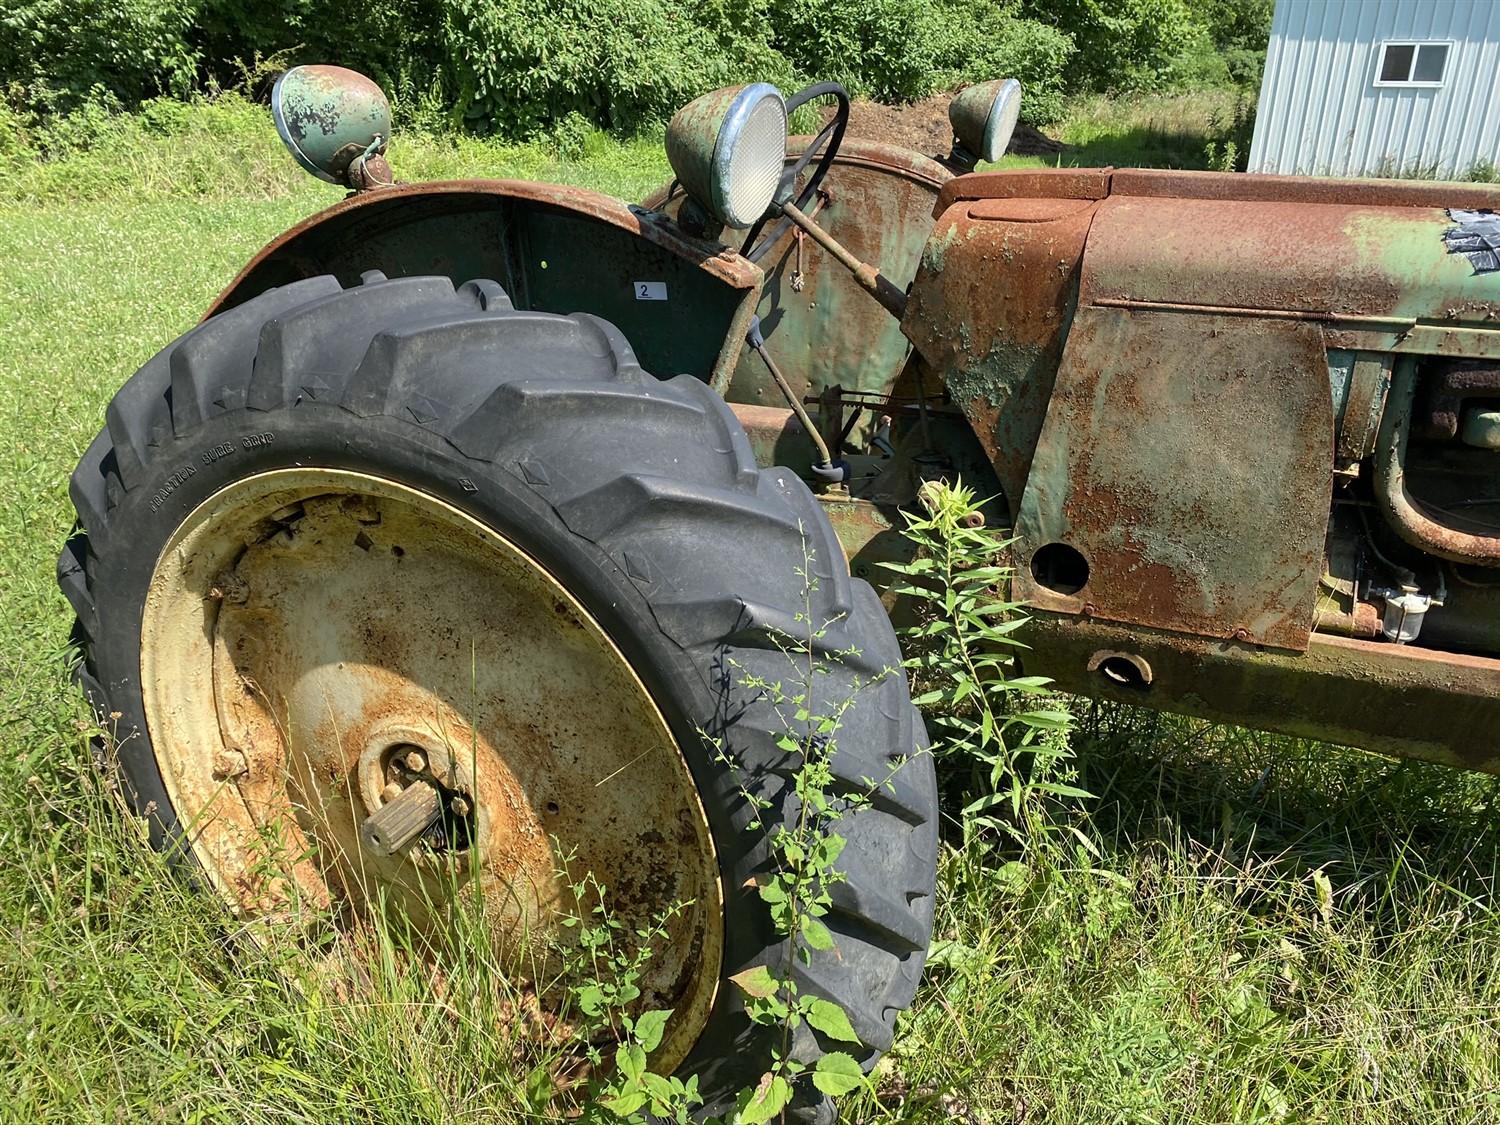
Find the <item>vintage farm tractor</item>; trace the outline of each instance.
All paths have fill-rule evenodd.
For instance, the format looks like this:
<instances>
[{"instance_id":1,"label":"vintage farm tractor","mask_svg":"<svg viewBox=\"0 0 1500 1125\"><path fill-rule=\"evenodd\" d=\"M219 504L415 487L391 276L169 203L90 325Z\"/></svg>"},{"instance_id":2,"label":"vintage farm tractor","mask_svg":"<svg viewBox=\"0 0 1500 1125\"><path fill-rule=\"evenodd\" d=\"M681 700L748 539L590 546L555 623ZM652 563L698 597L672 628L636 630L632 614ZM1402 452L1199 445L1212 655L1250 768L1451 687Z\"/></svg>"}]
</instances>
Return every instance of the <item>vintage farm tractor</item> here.
<instances>
[{"instance_id":1,"label":"vintage farm tractor","mask_svg":"<svg viewBox=\"0 0 1500 1125\"><path fill-rule=\"evenodd\" d=\"M60 556L59 582L76 611L81 682L116 734L123 789L161 847L181 842L210 884L249 916L296 899L357 908L376 897L436 926L458 870L483 890L498 945L518 952L554 928L565 898L558 849L609 887L628 925L686 900L638 1003L675 1011L653 1065L697 1074L712 1105L762 1072L767 1053L724 977L785 956L756 891L768 823L796 815L784 716L752 684L785 677L785 643L817 622L812 708L847 702L836 737L835 781L854 790L892 773L850 821L828 921L837 949L797 968L803 988L841 1003L872 1062L915 990L931 927L938 828L934 774L904 678L876 564L902 555L901 525L927 480L960 477L992 496L990 524L1014 530L1015 594L1032 606L1023 665L1067 690L1481 770L1500 771L1500 188L1118 169L970 172L1005 149L1020 95L1013 81L971 87L953 101L954 150L936 157L846 138L848 95L827 83L787 99L764 83L707 94L679 112L666 134L676 181L640 206L571 187L502 180L396 184L384 157L390 113L378 88L346 70L311 66L285 74L272 97L277 127L301 164L351 193L257 253L193 328L125 383L71 481L80 526ZM834 106L816 137L788 138L788 113L817 100ZM745 779L770 806L762 815L741 798Z\"/></svg>"}]
</instances>

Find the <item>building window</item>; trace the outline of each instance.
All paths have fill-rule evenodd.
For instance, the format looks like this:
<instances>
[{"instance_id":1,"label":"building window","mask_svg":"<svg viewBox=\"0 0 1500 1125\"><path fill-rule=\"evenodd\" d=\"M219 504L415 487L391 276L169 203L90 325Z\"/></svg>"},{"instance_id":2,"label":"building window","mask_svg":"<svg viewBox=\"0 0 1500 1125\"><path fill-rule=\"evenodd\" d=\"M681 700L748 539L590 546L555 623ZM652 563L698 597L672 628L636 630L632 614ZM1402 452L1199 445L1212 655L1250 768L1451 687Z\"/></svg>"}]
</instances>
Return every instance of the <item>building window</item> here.
<instances>
[{"instance_id":1,"label":"building window","mask_svg":"<svg viewBox=\"0 0 1500 1125\"><path fill-rule=\"evenodd\" d=\"M1450 42L1386 42L1381 45L1375 81L1376 86L1437 87L1443 84L1451 46Z\"/></svg>"}]
</instances>

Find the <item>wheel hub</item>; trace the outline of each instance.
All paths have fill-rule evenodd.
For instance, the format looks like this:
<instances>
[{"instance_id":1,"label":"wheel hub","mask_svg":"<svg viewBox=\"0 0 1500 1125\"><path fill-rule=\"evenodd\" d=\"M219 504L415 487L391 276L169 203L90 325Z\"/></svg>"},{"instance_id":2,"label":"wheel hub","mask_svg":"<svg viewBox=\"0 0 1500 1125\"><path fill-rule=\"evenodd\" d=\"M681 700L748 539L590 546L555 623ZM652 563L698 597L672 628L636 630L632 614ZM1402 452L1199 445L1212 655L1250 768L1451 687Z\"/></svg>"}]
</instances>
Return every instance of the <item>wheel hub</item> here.
<instances>
[{"instance_id":1,"label":"wheel hub","mask_svg":"<svg viewBox=\"0 0 1500 1125\"><path fill-rule=\"evenodd\" d=\"M358 764L358 795L365 819L360 826L361 840L370 851L382 856L402 853L419 841L433 853L460 853L468 849L479 831L474 773L478 761L463 762L463 754L402 723L377 729L360 756ZM400 809L423 810L426 815L418 821L408 814L408 830L393 835L381 825L401 822L403 814L387 811L405 796Z\"/></svg>"}]
</instances>

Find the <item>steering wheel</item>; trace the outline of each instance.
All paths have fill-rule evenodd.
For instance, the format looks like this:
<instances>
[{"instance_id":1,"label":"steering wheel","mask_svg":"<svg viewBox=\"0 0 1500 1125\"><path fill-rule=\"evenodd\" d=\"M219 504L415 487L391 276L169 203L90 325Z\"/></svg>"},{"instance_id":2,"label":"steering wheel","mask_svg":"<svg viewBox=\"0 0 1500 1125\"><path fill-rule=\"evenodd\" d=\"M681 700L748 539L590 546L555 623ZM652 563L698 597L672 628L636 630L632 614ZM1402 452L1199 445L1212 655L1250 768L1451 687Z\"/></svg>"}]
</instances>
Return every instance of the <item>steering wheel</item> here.
<instances>
[{"instance_id":1,"label":"steering wheel","mask_svg":"<svg viewBox=\"0 0 1500 1125\"><path fill-rule=\"evenodd\" d=\"M796 189L797 180L821 152L818 162L803 189L793 202L799 210L806 210L829 171L843 139L849 120L851 104L847 90L838 82L821 82L804 88L787 100L787 115L816 99L833 95L837 100L837 109L833 118L816 134L797 160L783 171L776 198L783 198ZM778 216L775 205L751 228L741 248L740 254L751 261L757 261L793 226L790 219ZM774 224L768 232L765 226L774 219Z\"/></svg>"}]
</instances>

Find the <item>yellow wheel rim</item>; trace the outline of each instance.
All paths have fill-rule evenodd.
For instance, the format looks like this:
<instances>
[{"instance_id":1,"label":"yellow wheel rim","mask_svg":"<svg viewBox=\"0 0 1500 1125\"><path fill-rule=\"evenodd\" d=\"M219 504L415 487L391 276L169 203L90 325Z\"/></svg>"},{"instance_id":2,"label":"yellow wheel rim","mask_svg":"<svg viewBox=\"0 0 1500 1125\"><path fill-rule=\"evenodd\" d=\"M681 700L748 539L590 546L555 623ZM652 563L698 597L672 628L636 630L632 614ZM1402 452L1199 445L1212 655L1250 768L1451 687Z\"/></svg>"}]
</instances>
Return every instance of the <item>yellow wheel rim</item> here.
<instances>
[{"instance_id":1,"label":"yellow wheel rim","mask_svg":"<svg viewBox=\"0 0 1500 1125\"><path fill-rule=\"evenodd\" d=\"M630 933L665 917L675 902L692 903L667 923L668 937L642 976L636 1010L675 1010L652 1068L673 1069L695 1042L715 998L722 950L722 894L709 826L686 760L649 693L599 623L537 561L479 521L432 496L383 478L342 470L301 468L259 474L231 484L198 506L172 535L153 572L142 621L141 680L149 738L179 822L208 877L238 912L264 919L299 903L367 909L375 900L391 904L420 927L440 927L455 892L481 895L487 928L522 989L542 989L572 931L561 920L578 910L562 872L591 875L608 889L607 904ZM419 842L392 855L376 854L359 829L413 781L403 764L414 749L445 784L442 816Z\"/></svg>"}]
</instances>

